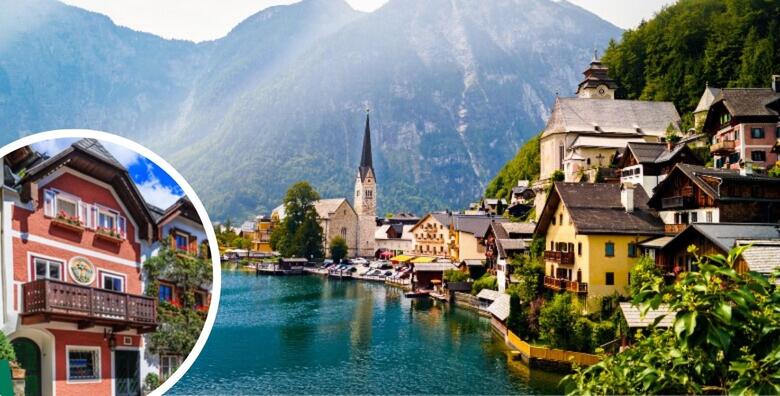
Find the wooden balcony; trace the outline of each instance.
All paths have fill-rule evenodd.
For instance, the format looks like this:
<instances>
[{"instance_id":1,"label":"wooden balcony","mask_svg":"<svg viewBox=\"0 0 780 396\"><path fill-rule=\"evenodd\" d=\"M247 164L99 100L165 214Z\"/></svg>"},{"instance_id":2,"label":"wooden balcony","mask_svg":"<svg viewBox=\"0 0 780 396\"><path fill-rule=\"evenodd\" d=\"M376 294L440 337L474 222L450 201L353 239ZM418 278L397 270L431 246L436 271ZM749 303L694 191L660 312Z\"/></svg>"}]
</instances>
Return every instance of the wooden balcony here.
<instances>
[{"instance_id":1,"label":"wooden balcony","mask_svg":"<svg viewBox=\"0 0 780 396\"><path fill-rule=\"evenodd\" d=\"M736 142L733 140L726 140L712 144L710 148L711 154L716 155L720 155L729 154L735 151L736 147Z\"/></svg>"},{"instance_id":2,"label":"wooden balcony","mask_svg":"<svg viewBox=\"0 0 780 396\"><path fill-rule=\"evenodd\" d=\"M665 233L670 234L678 234L684 230L688 225L689 224L666 224L665 223L664 228Z\"/></svg>"},{"instance_id":3,"label":"wooden balcony","mask_svg":"<svg viewBox=\"0 0 780 396\"><path fill-rule=\"evenodd\" d=\"M571 281L567 279L561 278L556 278L548 276L544 276L544 286L549 289L557 291L566 291L574 293L583 294L588 294L588 284L584 282Z\"/></svg>"},{"instance_id":4,"label":"wooden balcony","mask_svg":"<svg viewBox=\"0 0 780 396\"><path fill-rule=\"evenodd\" d=\"M544 251L544 260L548 262L552 262L557 263L563 265L574 265L574 252L550 251Z\"/></svg>"},{"instance_id":5,"label":"wooden balcony","mask_svg":"<svg viewBox=\"0 0 780 396\"><path fill-rule=\"evenodd\" d=\"M107 326L119 331L134 329L139 333L153 332L157 326L157 301L153 298L78 285L55 280L41 279L22 285L23 303L21 315L23 324L31 324L56 321L77 323L79 330L96 326Z\"/></svg>"}]
</instances>

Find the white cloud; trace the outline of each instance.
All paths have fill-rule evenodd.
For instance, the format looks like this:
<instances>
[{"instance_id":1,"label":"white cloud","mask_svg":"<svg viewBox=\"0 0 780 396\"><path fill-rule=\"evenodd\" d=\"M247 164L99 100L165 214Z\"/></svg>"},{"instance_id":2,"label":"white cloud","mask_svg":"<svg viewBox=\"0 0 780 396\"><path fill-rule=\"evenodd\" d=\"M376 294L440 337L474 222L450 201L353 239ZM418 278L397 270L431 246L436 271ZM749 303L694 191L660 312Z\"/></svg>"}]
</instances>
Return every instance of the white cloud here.
<instances>
[{"instance_id":1,"label":"white cloud","mask_svg":"<svg viewBox=\"0 0 780 396\"><path fill-rule=\"evenodd\" d=\"M53 156L59 153L67 148L76 141L76 139L70 138L62 138L58 139L53 139L47 140L32 144L32 148L37 152L45 154L49 156Z\"/></svg>"},{"instance_id":2,"label":"white cloud","mask_svg":"<svg viewBox=\"0 0 780 396\"><path fill-rule=\"evenodd\" d=\"M141 155L133 150L127 148L123 146L108 142L102 141L101 140L101 144L126 168L128 168L135 163L140 161Z\"/></svg>"},{"instance_id":3,"label":"white cloud","mask_svg":"<svg viewBox=\"0 0 780 396\"><path fill-rule=\"evenodd\" d=\"M138 185L139 191L147 202L153 205L163 209L167 208L177 201L182 196L178 194L170 187L162 185L158 179L150 175L150 178L144 182Z\"/></svg>"}]
</instances>

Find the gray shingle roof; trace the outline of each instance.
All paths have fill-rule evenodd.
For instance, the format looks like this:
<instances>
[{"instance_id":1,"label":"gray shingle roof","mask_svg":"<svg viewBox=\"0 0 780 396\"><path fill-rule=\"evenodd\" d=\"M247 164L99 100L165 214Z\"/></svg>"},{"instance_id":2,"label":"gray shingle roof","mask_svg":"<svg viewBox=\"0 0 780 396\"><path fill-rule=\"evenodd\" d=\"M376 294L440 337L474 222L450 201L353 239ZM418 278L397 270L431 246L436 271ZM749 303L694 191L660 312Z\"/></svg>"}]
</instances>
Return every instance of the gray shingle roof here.
<instances>
[{"instance_id":1,"label":"gray shingle roof","mask_svg":"<svg viewBox=\"0 0 780 396\"><path fill-rule=\"evenodd\" d=\"M91 138L85 138L73 143L72 146L83 150L119 168L124 169L124 167L102 144L95 139Z\"/></svg>"},{"instance_id":2,"label":"gray shingle roof","mask_svg":"<svg viewBox=\"0 0 780 396\"><path fill-rule=\"evenodd\" d=\"M674 312L670 311L666 305L662 305L656 310L649 310L643 318L639 308L640 307L632 306L630 302L620 302L620 308L627 323L629 328L644 328L650 325L660 316L664 315L657 325L658 328L667 328L672 326L676 315Z\"/></svg>"},{"instance_id":3,"label":"gray shingle roof","mask_svg":"<svg viewBox=\"0 0 780 396\"><path fill-rule=\"evenodd\" d=\"M487 310L493 315L501 321L505 321L508 317L510 313L510 296L502 292L490 305Z\"/></svg>"},{"instance_id":4,"label":"gray shingle roof","mask_svg":"<svg viewBox=\"0 0 780 396\"><path fill-rule=\"evenodd\" d=\"M780 224L752 223L695 223L689 226L714 243L723 250L727 251L734 247L737 240L743 241L756 240L780 240Z\"/></svg>"},{"instance_id":5,"label":"gray shingle roof","mask_svg":"<svg viewBox=\"0 0 780 396\"><path fill-rule=\"evenodd\" d=\"M694 113L698 113L704 111L708 111L710 106L714 102L716 97L722 91L718 88L712 87L706 87L694 112Z\"/></svg>"},{"instance_id":6,"label":"gray shingle roof","mask_svg":"<svg viewBox=\"0 0 780 396\"><path fill-rule=\"evenodd\" d=\"M746 116L778 116L778 111L767 106L771 103L780 100L780 93L776 93L770 88L724 88L716 97L713 104L722 102L731 115L735 117Z\"/></svg>"},{"instance_id":7,"label":"gray shingle roof","mask_svg":"<svg viewBox=\"0 0 780 396\"><path fill-rule=\"evenodd\" d=\"M557 98L552 114L543 133L543 137L553 133L582 132L608 135L612 133L624 133L629 134L663 136L670 123L679 131L680 116L673 103L648 101L575 98Z\"/></svg>"},{"instance_id":8,"label":"gray shingle roof","mask_svg":"<svg viewBox=\"0 0 780 396\"><path fill-rule=\"evenodd\" d=\"M502 294L495 290L485 288L485 289L480 290L480 292L475 296L479 299L483 299L487 300L494 301Z\"/></svg>"},{"instance_id":9,"label":"gray shingle roof","mask_svg":"<svg viewBox=\"0 0 780 396\"><path fill-rule=\"evenodd\" d=\"M509 221L504 218L499 218L487 215L464 215L458 214L453 216L453 225L455 230L472 234L479 237L483 237L491 223L492 222L501 223Z\"/></svg>"},{"instance_id":10,"label":"gray shingle roof","mask_svg":"<svg viewBox=\"0 0 780 396\"><path fill-rule=\"evenodd\" d=\"M528 222L506 222L501 224L504 230L509 234L532 234L536 226L536 223Z\"/></svg>"},{"instance_id":11,"label":"gray shingle roof","mask_svg":"<svg viewBox=\"0 0 780 396\"><path fill-rule=\"evenodd\" d=\"M753 245L743 252L742 257L747 264L750 270L766 275L772 275L777 268L780 268L780 240L743 240L739 239L736 243L740 245L746 245L750 244Z\"/></svg>"}]
</instances>

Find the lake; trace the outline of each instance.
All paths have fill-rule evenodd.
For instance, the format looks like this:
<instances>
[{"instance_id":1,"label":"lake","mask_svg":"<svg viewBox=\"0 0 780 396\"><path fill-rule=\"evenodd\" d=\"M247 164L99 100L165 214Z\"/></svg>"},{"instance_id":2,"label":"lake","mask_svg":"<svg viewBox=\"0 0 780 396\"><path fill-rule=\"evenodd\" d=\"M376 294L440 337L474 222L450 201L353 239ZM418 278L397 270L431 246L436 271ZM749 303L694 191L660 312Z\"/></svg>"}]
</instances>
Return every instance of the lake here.
<instances>
[{"instance_id":1,"label":"lake","mask_svg":"<svg viewBox=\"0 0 780 396\"><path fill-rule=\"evenodd\" d=\"M205 347L196 362L170 393L187 394L310 394L314 393L405 394L433 393L442 394L528 394L557 393L558 375L528 369L523 363L508 360L508 351L499 338L492 335L489 320L470 311L427 300L413 300L404 297L402 290L379 283L329 279L314 275L283 277L264 276L223 270L221 302L215 326Z\"/></svg>"}]
</instances>

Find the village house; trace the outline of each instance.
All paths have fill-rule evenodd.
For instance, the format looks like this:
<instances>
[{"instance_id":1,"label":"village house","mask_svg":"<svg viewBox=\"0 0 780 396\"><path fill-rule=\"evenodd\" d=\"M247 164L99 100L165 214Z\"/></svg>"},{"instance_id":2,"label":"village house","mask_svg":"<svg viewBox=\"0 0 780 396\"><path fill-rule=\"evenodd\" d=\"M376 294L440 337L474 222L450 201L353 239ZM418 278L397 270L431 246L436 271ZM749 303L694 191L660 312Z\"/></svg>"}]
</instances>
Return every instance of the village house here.
<instances>
[{"instance_id":1,"label":"village house","mask_svg":"<svg viewBox=\"0 0 780 396\"><path fill-rule=\"evenodd\" d=\"M680 233L670 239L660 247L646 250L648 255L655 258L656 264L663 269L666 276L670 279L674 279L680 272L696 270L696 257L688 251L688 247L694 244L697 248L696 255L702 256L719 254L728 255L729 250L737 246L751 245L739 258L735 267L738 272L754 271L769 277L780 267L780 224L776 223L695 223L688 226Z\"/></svg>"},{"instance_id":2,"label":"village house","mask_svg":"<svg viewBox=\"0 0 780 396\"><path fill-rule=\"evenodd\" d=\"M385 224L378 227L375 234L375 244L379 254L388 257L405 254L412 254L414 249L414 243L411 230L414 225L410 225L399 223L393 223L391 224Z\"/></svg>"},{"instance_id":3,"label":"village house","mask_svg":"<svg viewBox=\"0 0 780 396\"><path fill-rule=\"evenodd\" d=\"M668 233L676 234L683 230L688 224L700 222L705 223L733 222L770 223L780 221L780 179L763 175L749 174L749 170L712 169L690 164L678 163L669 174L655 189L655 193L647 204L659 213Z\"/></svg>"},{"instance_id":4,"label":"village house","mask_svg":"<svg viewBox=\"0 0 780 396\"><path fill-rule=\"evenodd\" d=\"M490 215L481 215L453 214L450 223L450 233L449 256L453 261L458 262L469 260L475 260L481 263L485 260L485 246L483 242L483 238L488 228L492 222L504 222L508 221L507 219Z\"/></svg>"},{"instance_id":5,"label":"village house","mask_svg":"<svg viewBox=\"0 0 780 396\"><path fill-rule=\"evenodd\" d=\"M416 224L410 230L412 234L413 238L414 253L420 255L427 255L439 257L448 257L449 252L450 234L450 226L452 219L452 213L446 212L433 212L426 215Z\"/></svg>"},{"instance_id":6,"label":"village house","mask_svg":"<svg viewBox=\"0 0 780 396\"><path fill-rule=\"evenodd\" d=\"M541 136L540 147L540 180L534 184L536 215L540 214L546 198L546 192L556 171L563 172L565 181L595 181L606 174L613 157L630 142L658 142L665 138L668 130L679 134L680 117L673 103L648 101L615 99L616 83L609 77L607 68L595 58L584 73L586 78L579 85L576 97L556 97L551 115Z\"/></svg>"},{"instance_id":7,"label":"village house","mask_svg":"<svg viewBox=\"0 0 780 396\"><path fill-rule=\"evenodd\" d=\"M641 185L649 196L653 195L653 190L671 171L677 163L685 163L697 165L704 165L701 161L686 144L679 144L675 145L669 142L665 143L629 142L626 147L614 160L615 167L619 169L620 183L631 183Z\"/></svg>"},{"instance_id":8,"label":"village house","mask_svg":"<svg viewBox=\"0 0 780 396\"><path fill-rule=\"evenodd\" d=\"M192 202L187 197L182 197L165 210L147 204L154 219L157 232L161 239L152 245L150 256L157 255L162 244L168 238L169 247L183 259L197 259L210 260L210 253L208 241L204 226ZM154 372L162 378L168 378L179 367L186 356L163 352L157 355L147 354L142 374L144 378L147 372ZM158 279L158 303L166 302L178 307L184 304L183 289L174 282L168 279ZM211 284L205 284L194 291L194 309L204 314L208 312L211 300Z\"/></svg>"},{"instance_id":9,"label":"village house","mask_svg":"<svg viewBox=\"0 0 780 396\"><path fill-rule=\"evenodd\" d=\"M33 153L30 147L19 149L4 158L6 169L2 191L2 276L3 292L0 301L0 323L17 351L17 359L27 370L26 388L30 394L86 395L91 394L123 394L127 390L139 390L147 356L142 334L155 331L157 324L157 300L143 295L142 265L158 236L158 229L145 201L126 169L96 140L83 138L49 159Z\"/></svg>"},{"instance_id":10,"label":"village house","mask_svg":"<svg viewBox=\"0 0 780 396\"><path fill-rule=\"evenodd\" d=\"M723 88L718 92L709 108L702 130L712 137L711 151L715 168L734 169L749 167L762 171L773 167L779 158L775 148L778 137L778 124L780 118L780 76L772 76L772 88Z\"/></svg>"},{"instance_id":11,"label":"village house","mask_svg":"<svg viewBox=\"0 0 780 396\"><path fill-rule=\"evenodd\" d=\"M252 242L252 250L262 253L270 254L274 251L271 246L270 240L273 229L273 223L270 217L265 215L258 215L256 218L256 234L255 238Z\"/></svg>"},{"instance_id":12,"label":"village house","mask_svg":"<svg viewBox=\"0 0 780 396\"><path fill-rule=\"evenodd\" d=\"M524 218L533 207L536 194L531 187L529 180L518 180L517 185L512 188L509 204L505 211L511 216L515 218Z\"/></svg>"},{"instance_id":13,"label":"village house","mask_svg":"<svg viewBox=\"0 0 780 396\"><path fill-rule=\"evenodd\" d=\"M544 286L550 289L575 293L585 301L589 310L598 308L598 298L616 293L626 295L629 279L629 271L640 255L637 245L648 238L664 235L663 224L657 214L647 205L648 197L644 190L631 184L597 183L575 183L555 182L536 226L535 234L545 238L547 248L544 253L545 278Z\"/></svg>"},{"instance_id":14,"label":"village house","mask_svg":"<svg viewBox=\"0 0 780 396\"><path fill-rule=\"evenodd\" d=\"M510 268L508 267L510 259L516 256L527 253L531 242L536 224L532 223L506 222L497 222L493 221L486 231L482 242L485 246L486 266L490 269L494 270L497 278L498 290L502 293L511 282L511 275Z\"/></svg>"}]
</instances>

